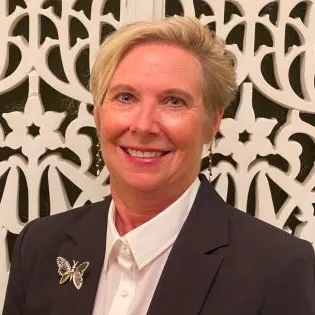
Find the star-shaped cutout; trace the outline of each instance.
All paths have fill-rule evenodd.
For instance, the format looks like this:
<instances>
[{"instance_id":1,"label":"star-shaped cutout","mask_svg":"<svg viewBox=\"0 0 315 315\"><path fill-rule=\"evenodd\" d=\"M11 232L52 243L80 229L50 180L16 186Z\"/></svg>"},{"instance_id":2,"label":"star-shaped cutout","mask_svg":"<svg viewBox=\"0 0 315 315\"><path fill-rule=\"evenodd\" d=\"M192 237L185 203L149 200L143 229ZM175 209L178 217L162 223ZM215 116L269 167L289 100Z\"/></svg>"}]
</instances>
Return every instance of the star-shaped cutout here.
<instances>
[{"instance_id":1,"label":"star-shaped cutout","mask_svg":"<svg viewBox=\"0 0 315 315\"><path fill-rule=\"evenodd\" d=\"M239 141L243 143L243 144L247 143L250 139L251 134L249 133L245 130L241 133L239 133Z\"/></svg>"},{"instance_id":2,"label":"star-shaped cutout","mask_svg":"<svg viewBox=\"0 0 315 315\"><path fill-rule=\"evenodd\" d=\"M40 134L39 131L40 131L40 127L36 126L34 123L28 127L28 133L35 138Z\"/></svg>"}]
</instances>

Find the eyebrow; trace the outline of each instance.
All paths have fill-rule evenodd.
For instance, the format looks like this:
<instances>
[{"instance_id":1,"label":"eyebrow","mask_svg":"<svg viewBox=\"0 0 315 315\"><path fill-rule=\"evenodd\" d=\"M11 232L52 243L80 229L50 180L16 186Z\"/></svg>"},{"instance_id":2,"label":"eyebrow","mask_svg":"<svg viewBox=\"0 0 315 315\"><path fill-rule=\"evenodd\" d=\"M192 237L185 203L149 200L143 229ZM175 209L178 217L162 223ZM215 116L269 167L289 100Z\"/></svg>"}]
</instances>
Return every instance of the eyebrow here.
<instances>
[{"instance_id":1,"label":"eyebrow","mask_svg":"<svg viewBox=\"0 0 315 315\"><path fill-rule=\"evenodd\" d=\"M110 93L114 93L119 91L120 90L125 90L133 92L136 92L137 91L132 85L128 84L117 84L112 86L108 89L109 94Z\"/></svg>"},{"instance_id":2,"label":"eyebrow","mask_svg":"<svg viewBox=\"0 0 315 315\"><path fill-rule=\"evenodd\" d=\"M161 94L176 94L182 96L186 98L190 101L194 101L194 97L189 93L181 89L174 88L170 88L170 89L163 90ZM117 92L121 90L126 90L132 92L137 93L137 89L131 85L129 84L117 84L112 86L108 89L108 93L113 93Z\"/></svg>"},{"instance_id":3,"label":"eyebrow","mask_svg":"<svg viewBox=\"0 0 315 315\"><path fill-rule=\"evenodd\" d=\"M180 95L186 98L190 101L193 101L194 99L194 97L189 93L181 89L173 88L169 88L171 89L164 90L162 94L175 94Z\"/></svg>"}]
</instances>

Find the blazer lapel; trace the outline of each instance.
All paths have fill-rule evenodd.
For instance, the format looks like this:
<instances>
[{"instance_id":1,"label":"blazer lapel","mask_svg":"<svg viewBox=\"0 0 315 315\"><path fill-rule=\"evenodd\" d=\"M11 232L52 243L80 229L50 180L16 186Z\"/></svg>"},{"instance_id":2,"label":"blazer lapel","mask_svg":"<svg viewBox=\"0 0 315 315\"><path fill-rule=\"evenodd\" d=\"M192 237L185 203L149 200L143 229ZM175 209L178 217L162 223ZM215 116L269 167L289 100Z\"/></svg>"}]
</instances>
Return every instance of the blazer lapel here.
<instances>
[{"instance_id":1,"label":"blazer lapel","mask_svg":"<svg viewBox=\"0 0 315 315\"><path fill-rule=\"evenodd\" d=\"M50 314L57 315L70 315L68 314L83 315L92 314L95 296L97 291L98 283L105 253L105 242L108 210L110 202L110 198L106 198L104 202L99 203L92 205L88 212L67 231L67 238L61 246L59 256L67 259L72 266L73 260L81 262L87 261L90 263L88 268L85 272L83 278L83 284L80 290L77 290L72 282L68 281L60 286L59 283L60 277L57 273L57 266L56 269L56 282L52 313Z\"/></svg>"},{"instance_id":2,"label":"blazer lapel","mask_svg":"<svg viewBox=\"0 0 315 315\"><path fill-rule=\"evenodd\" d=\"M201 178L201 185L194 204L188 217L178 237L174 244L163 271L148 311L147 315L171 315L175 314L188 315L194 315L199 313L202 307L203 302L213 282L221 264L224 258L216 250L224 246L228 245L228 214L225 210L226 205L203 175Z\"/></svg>"}]
</instances>

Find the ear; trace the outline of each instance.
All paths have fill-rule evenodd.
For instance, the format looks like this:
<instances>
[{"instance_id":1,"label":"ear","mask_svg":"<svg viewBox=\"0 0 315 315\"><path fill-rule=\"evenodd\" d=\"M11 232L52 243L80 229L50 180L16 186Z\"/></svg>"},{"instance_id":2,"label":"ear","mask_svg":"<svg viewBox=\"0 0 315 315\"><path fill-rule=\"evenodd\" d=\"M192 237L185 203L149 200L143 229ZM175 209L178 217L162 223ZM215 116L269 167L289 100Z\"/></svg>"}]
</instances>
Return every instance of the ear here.
<instances>
[{"instance_id":1,"label":"ear","mask_svg":"<svg viewBox=\"0 0 315 315\"><path fill-rule=\"evenodd\" d=\"M213 138L219 130L221 121L224 113L224 108L219 108L213 113L212 124L212 132Z\"/></svg>"},{"instance_id":2,"label":"ear","mask_svg":"<svg viewBox=\"0 0 315 315\"><path fill-rule=\"evenodd\" d=\"M100 122L100 111L98 107L94 107L93 109L93 113L95 125L96 127L97 133L99 132Z\"/></svg>"},{"instance_id":3,"label":"ear","mask_svg":"<svg viewBox=\"0 0 315 315\"><path fill-rule=\"evenodd\" d=\"M204 144L209 144L215 136L219 129L220 125L224 112L224 108L220 108L212 112L211 117L207 118L206 121L206 125L207 125L205 129L207 133L206 134L205 140ZM210 133L209 130L209 124L210 126Z\"/></svg>"}]
</instances>

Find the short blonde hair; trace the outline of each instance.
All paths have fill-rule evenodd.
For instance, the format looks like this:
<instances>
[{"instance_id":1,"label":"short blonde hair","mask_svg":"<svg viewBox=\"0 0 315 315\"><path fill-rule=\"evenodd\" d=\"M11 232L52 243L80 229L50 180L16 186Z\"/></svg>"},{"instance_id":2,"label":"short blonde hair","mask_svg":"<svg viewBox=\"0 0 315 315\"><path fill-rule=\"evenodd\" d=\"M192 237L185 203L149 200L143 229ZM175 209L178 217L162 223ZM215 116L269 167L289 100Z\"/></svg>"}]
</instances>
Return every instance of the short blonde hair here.
<instances>
[{"instance_id":1,"label":"short blonde hair","mask_svg":"<svg viewBox=\"0 0 315 315\"><path fill-rule=\"evenodd\" d=\"M168 43L186 49L194 54L201 64L203 71L203 90L204 104L207 110L210 114L217 109L224 108L232 101L235 96L236 88L236 75L233 60L230 54L226 51L224 42L215 35L207 26L203 26L198 19L189 17L169 17L162 20L145 22L136 22L124 26L106 38L99 50L91 73L90 84L94 105L98 108L103 102L114 73L119 63L127 53L134 47L138 45L150 42L161 42Z\"/></svg>"}]
</instances>

